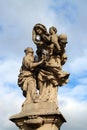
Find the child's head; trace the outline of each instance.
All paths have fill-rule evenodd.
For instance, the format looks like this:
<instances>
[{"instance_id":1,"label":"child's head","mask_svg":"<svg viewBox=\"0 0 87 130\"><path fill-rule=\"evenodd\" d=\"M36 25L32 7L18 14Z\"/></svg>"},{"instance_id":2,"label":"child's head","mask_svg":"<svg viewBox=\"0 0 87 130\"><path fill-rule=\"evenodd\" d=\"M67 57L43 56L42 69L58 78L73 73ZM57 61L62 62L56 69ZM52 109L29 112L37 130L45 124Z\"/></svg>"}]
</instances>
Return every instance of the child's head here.
<instances>
[{"instance_id":1,"label":"child's head","mask_svg":"<svg viewBox=\"0 0 87 130\"><path fill-rule=\"evenodd\" d=\"M58 38L59 39L59 43L62 48L65 48L67 43L68 43L67 40L67 35L65 34L60 34Z\"/></svg>"},{"instance_id":2,"label":"child's head","mask_svg":"<svg viewBox=\"0 0 87 130\"><path fill-rule=\"evenodd\" d=\"M62 34L59 35L59 41L64 44L67 44L67 35L62 33Z\"/></svg>"},{"instance_id":3,"label":"child's head","mask_svg":"<svg viewBox=\"0 0 87 130\"><path fill-rule=\"evenodd\" d=\"M57 29L53 26L49 28L49 32L50 34L57 33Z\"/></svg>"}]
</instances>

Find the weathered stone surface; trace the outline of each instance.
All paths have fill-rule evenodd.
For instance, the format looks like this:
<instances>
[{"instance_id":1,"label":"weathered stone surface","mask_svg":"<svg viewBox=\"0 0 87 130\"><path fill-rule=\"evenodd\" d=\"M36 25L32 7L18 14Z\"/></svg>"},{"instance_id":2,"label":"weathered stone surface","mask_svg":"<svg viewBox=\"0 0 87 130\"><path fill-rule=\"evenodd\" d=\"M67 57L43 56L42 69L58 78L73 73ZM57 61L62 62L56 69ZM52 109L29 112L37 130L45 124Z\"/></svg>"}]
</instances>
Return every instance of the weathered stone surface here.
<instances>
[{"instance_id":1,"label":"weathered stone surface","mask_svg":"<svg viewBox=\"0 0 87 130\"><path fill-rule=\"evenodd\" d=\"M48 127L49 129L50 130L54 128L58 128L56 129L60 128L60 125L61 127L62 123L66 122L66 121L61 113L58 114L54 114L40 115L35 116L37 115L34 116L34 115L29 116L29 115L24 116L26 115L21 115L24 113L21 113L17 114L11 117L10 120L12 121L22 130L22 129L27 130L28 128L31 129L32 127L33 130L37 130L42 129L46 126L50 126ZM51 127L54 126L53 128Z\"/></svg>"},{"instance_id":2,"label":"weathered stone surface","mask_svg":"<svg viewBox=\"0 0 87 130\"><path fill-rule=\"evenodd\" d=\"M37 48L36 52L37 56L34 56L34 52L32 48L28 47L24 50L25 54L24 58L23 59L22 64L18 78L18 84L19 86L22 90L23 94L26 98L23 104L22 103L22 108L21 112L17 114L10 117L10 120L14 122L19 128L21 130L46 130L44 129L53 130L60 130L61 125L66 121L65 119L59 110L59 108L57 102L58 87L61 86L66 85L64 84L68 83L69 73L62 70L62 66L66 63L67 57L65 48L67 43L67 36L66 34L62 34L58 35L57 33L57 29L53 26L49 28L49 32L47 32L47 30L45 26L41 24L36 24L33 29L32 34L32 39L34 43L35 43Z\"/></svg>"}]
</instances>

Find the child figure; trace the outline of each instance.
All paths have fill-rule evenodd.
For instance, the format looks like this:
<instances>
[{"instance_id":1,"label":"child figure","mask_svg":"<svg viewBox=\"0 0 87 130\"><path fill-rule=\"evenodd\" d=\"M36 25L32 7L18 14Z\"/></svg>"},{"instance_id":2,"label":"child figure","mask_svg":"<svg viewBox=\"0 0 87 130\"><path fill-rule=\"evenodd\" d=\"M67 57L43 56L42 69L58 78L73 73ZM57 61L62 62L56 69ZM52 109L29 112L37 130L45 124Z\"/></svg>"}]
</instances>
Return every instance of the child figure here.
<instances>
[{"instance_id":1,"label":"child figure","mask_svg":"<svg viewBox=\"0 0 87 130\"><path fill-rule=\"evenodd\" d=\"M58 51L62 50L60 48L60 46L58 42L58 35L55 33L57 33L57 29L56 28L52 26L52 27L49 28L50 40L51 43L49 47L50 49L50 55L53 55L54 48L56 48L57 52Z\"/></svg>"}]
</instances>

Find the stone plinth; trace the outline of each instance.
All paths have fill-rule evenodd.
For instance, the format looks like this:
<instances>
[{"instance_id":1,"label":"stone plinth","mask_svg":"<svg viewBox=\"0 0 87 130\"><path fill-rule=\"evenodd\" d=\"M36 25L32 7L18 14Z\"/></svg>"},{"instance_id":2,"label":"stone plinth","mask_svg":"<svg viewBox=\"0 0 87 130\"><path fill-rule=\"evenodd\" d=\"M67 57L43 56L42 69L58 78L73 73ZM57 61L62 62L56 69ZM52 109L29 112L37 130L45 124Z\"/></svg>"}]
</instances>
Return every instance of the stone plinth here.
<instances>
[{"instance_id":1,"label":"stone plinth","mask_svg":"<svg viewBox=\"0 0 87 130\"><path fill-rule=\"evenodd\" d=\"M19 128L21 130L59 130L61 125L65 122L66 122L66 121L61 113L58 109L57 105L54 103L49 102L47 103L48 102L45 102L41 103L37 103L25 104L22 109L22 111L18 114L14 115L10 117L10 120L16 124Z\"/></svg>"}]
</instances>

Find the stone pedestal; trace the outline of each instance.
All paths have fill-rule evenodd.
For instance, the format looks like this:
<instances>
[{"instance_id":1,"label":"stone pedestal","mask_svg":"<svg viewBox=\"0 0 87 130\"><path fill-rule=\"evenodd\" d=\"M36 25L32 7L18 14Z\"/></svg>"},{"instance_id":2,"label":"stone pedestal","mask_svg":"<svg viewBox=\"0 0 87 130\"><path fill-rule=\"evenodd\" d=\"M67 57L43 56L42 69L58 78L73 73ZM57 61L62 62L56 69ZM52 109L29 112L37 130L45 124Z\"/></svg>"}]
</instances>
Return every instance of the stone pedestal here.
<instances>
[{"instance_id":1,"label":"stone pedestal","mask_svg":"<svg viewBox=\"0 0 87 130\"><path fill-rule=\"evenodd\" d=\"M67 121L65 119L59 110L58 109L57 105L55 103L47 102L40 102L42 103L37 103L25 104L22 109L22 111L18 114L14 115L10 117L10 120L16 124L19 128L21 130L60 130L61 125L65 122Z\"/></svg>"}]
</instances>

